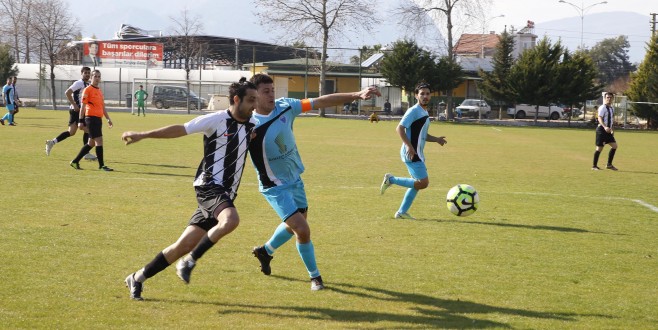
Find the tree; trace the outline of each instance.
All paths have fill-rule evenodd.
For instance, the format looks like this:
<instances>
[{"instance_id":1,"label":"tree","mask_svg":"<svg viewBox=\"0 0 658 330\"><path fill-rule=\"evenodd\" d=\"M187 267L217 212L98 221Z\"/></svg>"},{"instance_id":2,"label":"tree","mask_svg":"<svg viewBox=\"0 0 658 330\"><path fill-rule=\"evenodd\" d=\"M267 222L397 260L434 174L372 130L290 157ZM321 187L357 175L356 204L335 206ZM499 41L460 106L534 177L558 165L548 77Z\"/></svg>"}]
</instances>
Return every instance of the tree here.
<instances>
[{"instance_id":1,"label":"tree","mask_svg":"<svg viewBox=\"0 0 658 330\"><path fill-rule=\"evenodd\" d=\"M464 73L462 67L457 63L446 56L444 56L435 61L432 67L429 76L426 81L429 83L433 90L438 91L444 91L446 92L459 86L462 82L464 78Z\"/></svg>"},{"instance_id":2,"label":"tree","mask_svg":"<svg viewBox=\"0 0 658 330\"><path fill-rule=\"evenodd\" d=\"M626 36L620 36L616 38L607 38L598 43L589 50L589 54L598 68L600 82L606 86L612 83L618 78L628 76L632 72L636 70L636 66L631 63L629 59L628 52L630 45Z\"/></svg>"},{"instance_id":3,"label":"tree","mask_svg":"<svg viewBox=\"0 0 658 330\"><path fill-rule=\"evenodd\" d=\"M540 105L546 105L559 98L558 94L562 91L558 88L560 69L560 62L565 51L559 42L552 46L547 38L543 38L535 47L524 51L510 70L510 86L514 92L515 100L519 103L524 103L536 105L534 121L536 125Z\"/></svg>"},{"instance_id":4,"label":"tree","mask_svg":"<svg viewBox=\"0 0 658 330\"><path fill-rule=\"evenodd\" d=\"M445 45L447 52L447 57L450 61L454 61L454 56L453 52L454 46L453 39L453 18L462 16L466 13L482 13L484 4L491 2L488 0L416 0L412 1L405 1L403 5L397 9L400 15L400 21L404 23L410 31L414 31L414 35L418 31L425 31L427 26L439 26L433 24L445 18L445 31L443 31L447 39L447 45ZM454 117L452 110L452 99L453 89L447 90L447 110L448 120Z\"/></svg>"},{"instance_id":5,"label":"tree","mask_svg":"<svg viewBox=\"0 0 658 330\"><path fill-rule=\"evenodd\" d=\"M422 81L430 83L432 78L434 63L434 58L429 51L424 50L411 40L401 40L393 43L391 51L386 53L381 62L380 70L382 74L391 85L402 88L407 94L409 105L413 104L414 90L417 84Z\"/></svg>"},{"instance_id":6,"label":"tree","mask_svg":"<svg viewBox=\"0 0 658 330\"><path fill-rule=\"evenodd\" d=\"M565 51L563 60L560 66L557 88L559 91L557 101L571 106L571 110L577 104L582 102L585 110L586 100L593 99L600 95L603 86L597 83L597 70L591 58L582 50L572 54L568 51ZM570 124L571 115L568 118Z\"/></svg>"},{"instance_id":7,"label":"tree","mask_svg":"<svg viewBox=\"0 0 658 330\"><path fill-rule=\"evenodd\" d=\"M510 77L510 72L511 68L514 63L513 53L514 47L514 38L506 31L499 36L500 41L496 47L492 60L493 68L492 72L486 72L480 68L479 75L483 80L479 85L479 89L485 97L491 100L502 102L502 104L507 104L514 100L513 91L509 85ZM502 105L499 109L499 119L501 119L503 110Z\"/></svg>"},{"instance_id":8,"label":"tree","mask_svg":"<svg viewBox=\"0 0 658 330\"><path fill-rule=\"evenodd\" d=\"M647 52L643 61L636 72L631 75L631 80L630 87L627 93L630 100L637 103L632 103L631 110L636 116L647 120L647 128L658 129L658 106L654 103L658 101L658 65L658 34L655 34L648 44ZM636 102L651 102L655 104L641 103Z\"/></svg>"},{"instance_id":9,"label":"tree","mask_svg":"<svg viewBox=\"0 0 658 330\"><path fill-rule=\"evenodd\" d=\"M8 45L0 45L0 80L5 82L7 78L11 76L15 76L18 74L18 70L15 64L15 60Z\"/></svg>"},{"instance_id":10,"label":"tree","mask_svg":"<svg viewBox=\"0 0 658 330\"><path fill-rule=\"evenodd\" d=\"M287 34L287 38L294 40L319 39L322 44L322 48L320 64L320 95L324 95L325 87L325 80L327 69L327 48L332 40L350 30L364 29L369 32L377 20L374 8L371 2L363 0L273 0L271 1L256 2L257 14L263 25L273 29L280 30ZM320 109L320 115L325 116L325 109Z\"/></svg>"},{"instance_id":11,"label":"tree","mask_svg":"<svg viewBox=\"0 0 658 330\"><path fill-rule=\"evenodd\" d=\"M37 38L41 42L44 59L41 60L48 65L50 69L51 94L52 98L53 109L56 109L55 73L54 72L55 66L58 64L59 54L67 49L67 43L80 31L69 13L68 4L60 0L35 0L33 7L34 11L32 24Z\"/></svg>"},{"instance_id":12,"label":"tree","mask_svg":"<svg viewBox=\"0 0 658 330\"><path fill-rule=\"evenodd\" d=\"M5 40L11 47L17 62L31 63L31 48L36 47L35 42L31 37L34 33L32 26L32 13L35 0L0 0L0 16L6 24L3 24L0 29Z\"/></svg>"},{"instance_id":13,"label":"tree","mask_svg":"<svg viewBox=\"0 0 658 330\"><path fill-rule=\"evenodd\" d=\"M172 60L182 62L182 66L186 73L186 85L188 96L186 101L188 115L191 109L190 98L190 72L192 68L192 62L199 59L204 48L204 45L198 42L197 37L203 30L201 19L198 15L192 16L188 9L184 9L178 17L169 16L173 24L172 31L172 36L169 41L170 46L174 49L172 56ZM199 107L198 103L196 106Z\"/></svg>"}]
</instances>

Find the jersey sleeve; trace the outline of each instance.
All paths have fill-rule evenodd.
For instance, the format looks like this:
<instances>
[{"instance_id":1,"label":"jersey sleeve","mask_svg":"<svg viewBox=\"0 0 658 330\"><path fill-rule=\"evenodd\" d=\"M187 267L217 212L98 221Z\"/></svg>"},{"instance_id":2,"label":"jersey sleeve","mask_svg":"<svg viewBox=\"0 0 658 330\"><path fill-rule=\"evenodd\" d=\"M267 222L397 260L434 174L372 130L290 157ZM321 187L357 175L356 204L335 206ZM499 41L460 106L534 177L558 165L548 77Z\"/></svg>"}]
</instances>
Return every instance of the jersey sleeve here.
<instances>
[{"instance_id":1,"label":"jersey sleeve","mask_svg":"<svg viewBox=\"0 0 658 330\"><path fill-rule=\"evenodd\" d=\"M200 133L204 133L205 136L209 136L212 135L214 130L219 126L219 122L221 119L219 114L220 112L213 113L197 117L184 124L185 129L187 134Z\"/></svg>"},{"instance_id":2,"label":"jersey sleeve","mask_svg":"<svg viewBox=\"0 0 658 330\"><path fill-rule=\"evenodd\" d=\"M88 87L86 88L84 88L81 92L80 103L87 103L90 97Z\"/></svg>"},{"instance_id":3,"label":"jersey sleeve","mask_svg":"<svg viewBox=\"0 0 658 330\"><path fill-rule=\"evenodd\" d=\"M606 105L601 105L598 109L598 116L603 117L604 117L605 114L607 110L605 106Z\"/></svg>"},{"instance_id":4,"label":"jersey sleeve","mask_svg":"<svg viewBox=\"0 0 658 330\"><path fill-rule=\"evenodd\" d=\"M84 88L84 82L80 80L77 80L68 88L72 90L72 91L76 91Z\"/></svg>"},{"instance_id":5,"label":"jersey sleeve","mask_svg":"<svg viewBox=\"0 0 658 330\"><path fill-rule=\"evenodd\" d=\"M407 111L406 111L399 123L399 125L404 127L406 128L410 128L411 124L417 119L415 108L411 108Z\"/></svg>"},{"instance_id":6,"label":"jersey sleeve","mask_svg":"<svg viewBox=\"0 0 658 330\"><path fill-rule=\"evenodd\" d=\"M290 106L293 114L296 116L304 112L311 110L310 107L310 100L308 101L308 105L309 109L308 110L304 110L303 100L291 98L281 98L275 101L275 103L283 110L288 106Z\"/></svg>"}]
</instances>

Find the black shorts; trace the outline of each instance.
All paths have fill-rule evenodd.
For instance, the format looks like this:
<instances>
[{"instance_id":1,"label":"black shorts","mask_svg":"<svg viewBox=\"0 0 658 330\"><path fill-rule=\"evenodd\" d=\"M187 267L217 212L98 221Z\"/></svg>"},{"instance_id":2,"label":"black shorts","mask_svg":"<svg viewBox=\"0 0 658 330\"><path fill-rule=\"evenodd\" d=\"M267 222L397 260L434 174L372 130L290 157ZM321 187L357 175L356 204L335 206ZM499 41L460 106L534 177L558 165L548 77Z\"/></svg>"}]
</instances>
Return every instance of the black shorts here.
<instances>
[{"instance_id":1,"label":"black shorts","mask_svg":"<svg viewBox=\"0 0 658 330\"><path fill-rule=\"evenodd\" d=\"M198 207L191 217L189 221L188 225L195 225L207 231L217 225L218 221L214 216L215 212L219 213L223 210L230 207L235 207L229 193L222 186L216 185L207 185L205 186L196 186L195 188L197 199Z\"/></svg>"},{"instance_id":2,"label":"black shorts","mask_svg":"<svg viewBox=\"0 0 658 330\"><path fill-rule=\"evenodd\" d=\"M596 137L595 144L596 146L601 147L605 145L605 144L616 143L616 141L613 134L606 132L602 126L598 126L596 130Z\"/></svg>"},{"instance_id":3,"label":"black shorts","mask_svg":"<svg viewBox=\"0 0 658 330\"><path fill-rule=\"evenodd\" d=\"M85 118L85 123L88 129L89 136L93 139L97 138L102 137L102 119L98 117L88 116L86 117Z\"/></svg>"},{"instance_id":4,"label":"black shorts","mask_svg":"<svg viewBox=\"0 0 658 330\"><path fill-rule=\"evenodd\" d=\"M72 109L70 109L69 112L69 120L68 125L76 124L76 126L79 122L79 113ZM83 125L85 124L83 121Z\"/></svg>"}]
</instances>

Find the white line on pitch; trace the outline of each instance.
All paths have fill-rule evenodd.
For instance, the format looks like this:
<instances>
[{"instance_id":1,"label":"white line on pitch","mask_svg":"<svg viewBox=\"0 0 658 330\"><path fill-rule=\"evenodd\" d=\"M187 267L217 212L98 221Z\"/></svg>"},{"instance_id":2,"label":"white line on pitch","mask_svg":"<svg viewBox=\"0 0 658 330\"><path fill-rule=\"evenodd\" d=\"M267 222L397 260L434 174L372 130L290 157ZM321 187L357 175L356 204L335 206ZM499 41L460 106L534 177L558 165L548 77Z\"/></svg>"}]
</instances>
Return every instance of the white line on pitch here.
<instances>
[{"instance_id":1,"label":"white line on pitch","mask_svg":"<svg viewBox=\"0 0 658 330\"><path fill-rule=\"evenodd\" d=\"M603 198L607 199L618 200L630 201L638 204L642 206L646 207L652 211L658 213L658 207L657 207L642 200L622 197L603 197ZM533 195L556 196L563 196L577 198L593 198L597 199L602 197L584 196L569 195L550 193L528 192L510 192L513 194Z\"/></svg>"},{"instance_id":2,"label":"white line on pitch","mask_svg":"<svg viewBox=\"0 0 658 330\"><path fill-rule=\"evenodd\" d=\"M645 202L641 200L633 199L628 199L630 200L648 208L653 211L657 213L658 213L658 207L655 206Z\"/></svg>"},{"instance_id":3,"label":"white line on pitch","mask_svg":"<svg viewBox=\"0 0 658 330\"><path fill-rule=\"evenodd\" d=\"M502 130L494 127L491 128L494 129L494 130L502 132Z\"/></svg>"}]
</instances>

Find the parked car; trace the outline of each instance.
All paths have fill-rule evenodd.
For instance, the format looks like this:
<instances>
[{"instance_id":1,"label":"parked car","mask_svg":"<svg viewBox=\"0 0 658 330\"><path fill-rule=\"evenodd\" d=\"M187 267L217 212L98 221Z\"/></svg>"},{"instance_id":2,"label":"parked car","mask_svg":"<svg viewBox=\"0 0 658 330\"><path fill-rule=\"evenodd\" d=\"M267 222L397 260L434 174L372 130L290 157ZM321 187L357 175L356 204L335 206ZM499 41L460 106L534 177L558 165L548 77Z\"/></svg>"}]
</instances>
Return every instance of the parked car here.
<instances>
[{"instance_id":1,"label":"parked car","mask_svg":"<svg viewBox=\"0 0 658 330\"><path fill-rule=\"evenodd\" d=\"M564 114L564 118L569 118L570 115L572 118L576 118L582 115L581 108L568 106L566 105L558 105L563 108Z\"/></svg>"},{"instance_id":2,"label":"parked car","mask_svg":"<svg viewBox=\"0 0 658 330\"><path fill-rule=\"evenodd\" d=\"M187 107L187 100L189 97L191 108L197 110L200 102L200 109L206 109L208 106L208 101L204 98L199 98L191 89L188 96L186 87L163 85L156 85L153 87L152 98L152 105L159 109L163 108L167 109L171 107Z\"/></svg>"},{"instance_id":3,"label":"parked car","mask_svg":"<svg viewBox=\"0 0 658 330\"><path fill-rule=\"evenodd\" d=\"M508 108L507 113L510 117L519 119L523 119L527 117L531 117L534 118L536 113L536 105L518 104L517 103L516 107ZM563 108L555 105L549 106L539 106L538 118L540 117L553 120L557 120L563 117L564 113Z\"/></svg>"},{"instance_id":4,"label":"parked car","mask_svg":"<svg viewBox=\"0 0 658 330\"><path fill-rule=\"evenodd\" d=\"M481 115L481 118L487 118L491 112L491 108L486 101L482 100L474 99L465 99L455 110L459 118L464 117L468 117L479 118Z\"/></svg>"}]
</instances>

